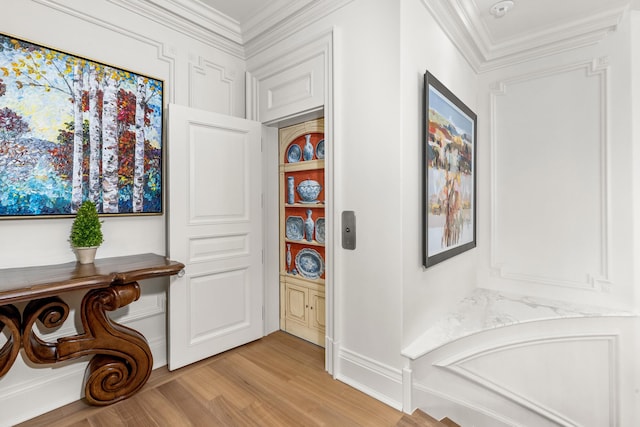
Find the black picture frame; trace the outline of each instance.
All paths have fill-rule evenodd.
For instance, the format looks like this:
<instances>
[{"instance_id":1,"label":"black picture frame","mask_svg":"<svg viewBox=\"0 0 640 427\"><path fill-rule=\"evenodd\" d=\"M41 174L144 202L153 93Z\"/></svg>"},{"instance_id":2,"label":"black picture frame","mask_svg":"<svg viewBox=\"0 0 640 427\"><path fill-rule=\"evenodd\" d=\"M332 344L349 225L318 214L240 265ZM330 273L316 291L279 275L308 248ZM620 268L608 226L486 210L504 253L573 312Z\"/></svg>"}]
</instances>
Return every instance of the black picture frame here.
<instances>
[{"instance_id":1,"label":"black picture frame","mask_svg":"<svg viewBox=\"0 0 640 427\"><path fill-rule=\"evenodd\" d=\"M423 126L424 130L423 151L423 193L422 208L423 230L423 265L427 268L476 247L476 180L477 115L432 74L427 70L424 76L424 93Z\"/></svg>"}]
</instances>

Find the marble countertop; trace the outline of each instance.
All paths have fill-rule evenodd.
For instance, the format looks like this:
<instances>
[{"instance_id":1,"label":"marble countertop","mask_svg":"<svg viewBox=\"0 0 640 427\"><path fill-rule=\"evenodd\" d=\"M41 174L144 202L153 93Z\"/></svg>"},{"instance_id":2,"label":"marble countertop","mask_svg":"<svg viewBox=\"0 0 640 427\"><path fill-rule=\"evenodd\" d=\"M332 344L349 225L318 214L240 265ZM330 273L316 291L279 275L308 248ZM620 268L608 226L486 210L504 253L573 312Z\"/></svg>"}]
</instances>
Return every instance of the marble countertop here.
<instances>
[{"instance_id":1,"label":"marble countertop","mask_svg":"<svg viewBox=\"0 0 640 427\"><path fill-rule=\"evenodd\" d=\"M402 355L413 360L445 344L466 336L488 330L521 323L544 320L566 318L594 317L611 316L638 316L633 312L573 304L567 302L509 294L492 290L477 288L468 296L460 301L455 309L437 322L411 344L403 349Z\"/></svg>"}]
</instances>

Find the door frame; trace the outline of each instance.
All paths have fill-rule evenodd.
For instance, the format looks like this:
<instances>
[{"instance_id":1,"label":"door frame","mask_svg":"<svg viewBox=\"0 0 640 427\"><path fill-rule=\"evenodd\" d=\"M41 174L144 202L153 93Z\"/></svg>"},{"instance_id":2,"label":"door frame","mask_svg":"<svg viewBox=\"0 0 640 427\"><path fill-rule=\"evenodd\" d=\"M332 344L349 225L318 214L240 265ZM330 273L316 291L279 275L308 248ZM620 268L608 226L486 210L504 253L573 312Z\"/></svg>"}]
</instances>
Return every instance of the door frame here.
<instances>
[{"instance_id":1,"label":"door frame","mask_svg":"<svg viewBox=\"0 0 640 427\"><path fill-rule=\"evenodd\" d=\"M279 233L269 233L269 224L279 224L278 195L278 128L324 116L326 145L325 154L325 201L326 233L325 256L326 260L325 281L325 296L326 300L325 313L326 324L325 333L325 370L335 377L339 353L339 302L335 295L339 295L340 259L336 255L340 243L340 229L338 223L340 206L335 202L339 199L335 182L340 182L336 166L339 149L336 139L335 124L334 93L338 85L335 78L336 36L336 28L331 28L306 39L297 46L274 46L274 51L267 62L253 67L249 66L246 75L246 118L261 122L275 131L263 133L263 169L265 176L264 200L265 260L264 264L265 292L265 335L279 329L280 306L279 259ZM293 109L282 113L281 117L264 121L260 119L260 85L263 80L288 70L299 61L300 56L308 57L314 55L324 55L324 76L322 84L322 105L305 110ZM278 298L273 298L273 292L277 292ZM275 206L275 219L273 212Z\"/></svg>"}]
</instances>

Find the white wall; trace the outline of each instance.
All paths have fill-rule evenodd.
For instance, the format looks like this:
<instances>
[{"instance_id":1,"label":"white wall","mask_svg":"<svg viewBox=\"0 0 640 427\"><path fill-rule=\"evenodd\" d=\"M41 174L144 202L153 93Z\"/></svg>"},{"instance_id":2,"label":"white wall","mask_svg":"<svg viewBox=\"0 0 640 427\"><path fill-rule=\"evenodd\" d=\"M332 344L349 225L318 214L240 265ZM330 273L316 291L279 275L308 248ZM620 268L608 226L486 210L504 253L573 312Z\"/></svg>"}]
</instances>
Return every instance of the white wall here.
<instances>
[{"instance_id":1,"label":"white wall","mask_svg":"<svg viewBox=\"0 0 640 427\"><path fill-rule=\"evenodd\" d=\"M165 103L173 102L236 116L244 116L244 61L237 56L223 51L201 37L197 39L184 31L180 32L134 13L123 6L134 7L137 2L122 3L106 0L85 1L81 0L64 1L48 0L20 1L0 0L0 25L3 33L164 80L165 84ZM0 425L13 424L80 398L85 363L68 363L56 368L26 366L20 356L10 372L0 379L0 407L2 411ZM69 262L75 259L67 241L72 219L40 219L36 220L0 220L0 268L18 267ZM138 217L105 217L103 228L106 240L98 252L98 258L150 252L165 254L165 215ZM166 364L165 295L168 280L157 279L142 282L142 298L123 310L116 317L144 334L150 343L156 367ZM60 333L52 336L74 333L73 313ZM75 294L64 298L77 307L82 296Z\"/></svg>"},{"instance_id":2,"label":"white wall","mask_svg":"<svg viewBox=\"0 0 640 427\"><path fill-rule=\"evenodd\" d=\"M479 286L511 292L608 307L633 308L637 292L637 276L634 270L634 174L631 103L632 72L630 58L631 48L630 21L627 13L616 31L597 44L491 72L481 75L480 140L486 142L485 149L479 152L481 173L478 183L483 202L480 208L479 239L487 243L480 247Z\"/></svg>"},{"instance_id":3,"label":"white wall","mask_svg":"<svg viewBox=\"0 0 640 427\"><path fill-rule=\"evenodd\" d=\"M248 70L252 72L275 57L298 50L301 44L333 32L334 66L334 123L333 153L335 160L333 217L339 222L343 210L355 210L357 225L357 248L353 251L341 249L338 223L335 236L335 323L334 338L339 360L333 372L337 377L397 407L401 401L401 313L402 225L399 218L402 207L401 170L401 155L404 143L400 131L400 20L398 2L386 0L373 2L353 1L328 16L303 26L270 48L248 58Z\"/></svg>"},{"instance_id":4,"label":"white wall","mask_svg":"<svg viewBox=\"0 0 640 427\"><path fill-rule=\"evenodd\" d=\"M640 120L634 119L640 115L640 83L637 76L640 69L640 1L635 0L633 9L630 13L630 37L631 41L629 50L631 65L632 81L630 93L631 97L631 135L632 151L631 160L634 165L640 165ZM635 167L632 171L633 205L632 210L635 218L640 210L640 167ZM640 290L638 280L640 276L640 263L634 262L634 304L636 308L640 308ZM640 253L640 226L634 224L633 229L634 253Z\"/></svg>"},{"instance_id":5,"label":"white wall","mask_svg":"<svg viewBox=\"0 0 640 427\"><path fill-rule=\"evenodd\" d=\"M422 181L424 130L423 109L424 73L428 70L471 109L477 113L478 77L445 34L421 0L405 0L401 2L402 16L402 146L402 178L400 188L402 192L402 244L403 252L402 275L402 292L403 346L407 345L431 325L452 305L476 286L477 248L426 269L422 265L422 198L423 185ZM481 137L477 141L479 153L488 147L486 139ZM480 206L484 201L481 191L477 196L477 202ZM479 246L487 242L479 240ZM479 115L478 122L485 119Z\"/></svg>"}]
</instances>

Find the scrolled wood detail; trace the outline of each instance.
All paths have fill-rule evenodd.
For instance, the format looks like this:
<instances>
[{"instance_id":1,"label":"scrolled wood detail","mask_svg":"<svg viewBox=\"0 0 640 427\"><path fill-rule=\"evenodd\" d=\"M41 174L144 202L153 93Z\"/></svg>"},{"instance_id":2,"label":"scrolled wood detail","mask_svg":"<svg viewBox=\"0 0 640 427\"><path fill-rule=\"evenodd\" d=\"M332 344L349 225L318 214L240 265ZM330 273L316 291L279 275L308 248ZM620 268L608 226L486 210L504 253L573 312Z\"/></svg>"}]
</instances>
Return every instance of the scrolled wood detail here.
<instances>
[{"instance_id":1,"label":"scrolled wood detail","mask_svg":"<svg viewBox=\"0 0 640 427\"><path fill-rule=\"evenodd\" d=\"M0 350L0 377L7 373L13 364L19 352L21 344L20 335L21 337L21 327L20 314L17 308L12 305L8 305L4 306L0 306L0 335L6 327L9 333L7 340Z\"/></svg>"},{"instance_id":2,"label":"scrolled wood detail","mask_svg":"<svg viewBox=\"0 0 640 427\"><path fill-rule=\"evenodd\" d=\"M137 282L91 290L84 297L81 304L80 315L84 331L77 335L60 338L55 342L45 342L32 331L37 319L49 328L61 326L67 318L69 311L68 305L57 297L47 298L30 302L24 310L24 318L22 342L26 355L32 362L43 364L78 358L83 356L94 355L87 368L85 375L85 397L88 403L95 405L107 405L126 398L138 391L146 382L151 373L153 362L152 353L144 336L137 331L114 322L107 316L106 311L112 311L125 306L138 299L140 295L140 288Z\"/></svg>"},{"instance_id":3,"label":"scrolled wood detail","mask_svg":"<svg viewBox=\"0 0 640 427\"><path fill-rule=\"evenodd\" d=\"M81 309L81 318L85 334L60 339L58 344L59 360L64 360L90 354L95 354L87 368L85 375L85 397L88 403L95 405L107 405L126 398L138 391L146 382L151 373L153 362L152 353L144 336L136 331L112 321L106 314L105 310L112 311L129 304L139 298L140 290L138 282L90 291L83 299Z\"/></svg>"},{"instance_id":4,"label":"scrolled wood detail","mask_svg":"<svg viewBox=\"0 0 640 427\"><path fill-rule=\"evenodd\" d=\"M67 304L58 297L50 297L29 302L25 308L23 314L23 326L22 343L28 358L33 362L42 364L49 363L53 363L58 360L57 349L57 343L46 342L40 338L32 331L37 319L47 328L55 328L61 326L67 318L69 313L69 308Z\"/></svg>"},{"instance_id":5,"label":"scrolled wood detail","mask_svg":"<svg viewBox=\"0 0 640 427\"><path fill-rule=\"evenodd\" d=\"M56 265L0 269L0 334L7 337L0 350L0 378L8 372L23 346L25 350L23 356L34 363L49 364L93 355L85 376L85 392L88 403L96 405L107 405L129 397L140 389L149 378L153 364L152 354L144 336L136 331L112 321L105 313L128 305L140 297L140 287L138 281L177 274L184 268L183 264L154 253L100 259L91 265L79 265L75 262ZM48 328L57 328L64 324L70 312L69 307L59 296L71 291L86 291L78 312L82 325L82 331L75 335L62 338L49 342L37 334L36 322ZM15 304L22 302L28 303L21 314Z\"/></svg>"},{"instance_id":6,"label":"scrolled wood detail","mask_svg":"<svg viewBox=\"0 0 640 427\"><path fill-rule=\"evenodd\" d=\"M126 398L136 392L145 383L147 378L142 375L136 373L141 372L136 366L134 370L127 359L103 355L96 355L92 359L85 372L84 383L85 398L89 404L100 406L107 405Z\"/></svg>"}]
</instances>

